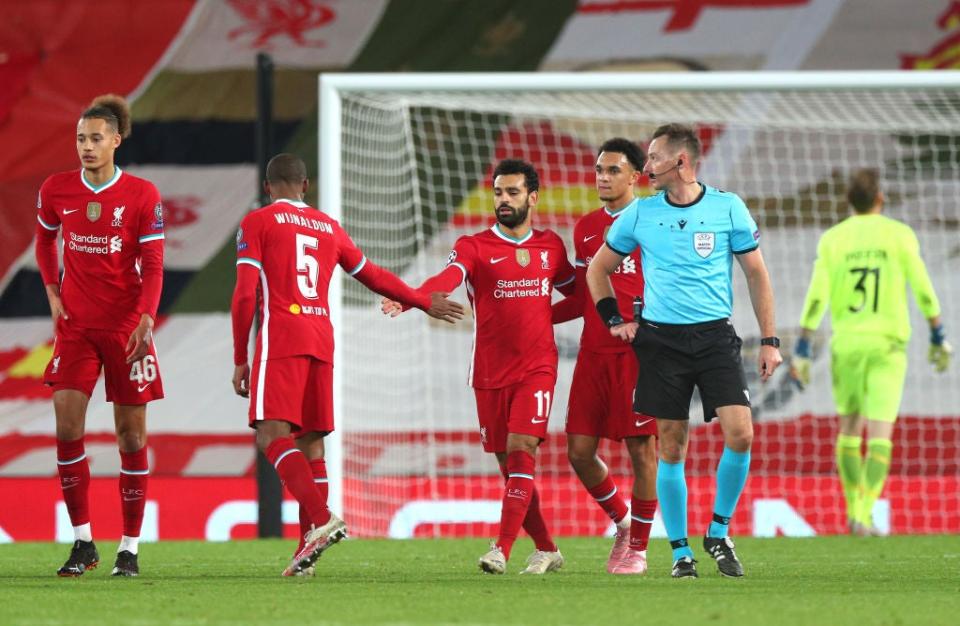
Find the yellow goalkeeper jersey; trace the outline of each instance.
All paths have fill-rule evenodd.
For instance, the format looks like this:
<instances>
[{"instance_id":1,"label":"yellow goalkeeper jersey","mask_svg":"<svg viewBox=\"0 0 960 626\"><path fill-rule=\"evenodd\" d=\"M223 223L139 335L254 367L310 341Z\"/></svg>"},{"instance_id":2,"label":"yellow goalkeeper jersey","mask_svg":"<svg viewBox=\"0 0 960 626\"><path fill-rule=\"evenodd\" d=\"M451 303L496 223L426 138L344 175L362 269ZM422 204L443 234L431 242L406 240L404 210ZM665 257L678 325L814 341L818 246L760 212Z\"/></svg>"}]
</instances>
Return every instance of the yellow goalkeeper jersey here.
<instances>
[{"instance_id":1,"label":"yellow goalkeeper jersey","mask_svg":"<svg viewBox=\"0 0 960 626\"><path fill-rule=\"evenodd\" d=\"M940 306L921 255L916 234L906 224L879 214L852 215L826 231L819 241L810 285L805 300L800 326L813 331L818 327L829 305L834 334L861 333L881 335L907 341L911 333L905 283L910 285L918 306L925 317L929 318L940 314Z\"/></svg>"}]
</instances>

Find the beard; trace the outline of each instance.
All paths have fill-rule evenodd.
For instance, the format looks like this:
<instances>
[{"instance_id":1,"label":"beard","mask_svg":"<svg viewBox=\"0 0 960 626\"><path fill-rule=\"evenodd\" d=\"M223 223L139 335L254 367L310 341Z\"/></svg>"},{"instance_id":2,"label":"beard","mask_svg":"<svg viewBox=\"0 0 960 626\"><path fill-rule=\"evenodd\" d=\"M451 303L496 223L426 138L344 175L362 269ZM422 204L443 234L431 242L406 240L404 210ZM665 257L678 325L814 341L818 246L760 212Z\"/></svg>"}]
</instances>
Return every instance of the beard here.
<instances>
[{"instance_id":1,"label":"beard","mask_svg":"<svg viewBox=\"0 0 960 626\"><path fill-rule=\"evenodd\" d=\"M527 218L529 211L529 203L525 202L523 206L519 209L508 205L502 205L497 208L496 218L498 223L507 228L514 228L523 223ZM510 213L502 215L500 211L505 208L510 209Z\"/></svg>"}]
</instances>

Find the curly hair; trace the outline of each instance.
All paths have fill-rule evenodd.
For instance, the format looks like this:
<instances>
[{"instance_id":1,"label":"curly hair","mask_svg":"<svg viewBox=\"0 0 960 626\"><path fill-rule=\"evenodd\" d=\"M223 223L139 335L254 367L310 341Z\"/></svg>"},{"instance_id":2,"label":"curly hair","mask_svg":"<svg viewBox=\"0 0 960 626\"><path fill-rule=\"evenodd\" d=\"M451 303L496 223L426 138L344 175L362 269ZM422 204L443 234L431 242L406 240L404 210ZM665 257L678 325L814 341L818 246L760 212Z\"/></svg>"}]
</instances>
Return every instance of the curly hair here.
<instances>
[{"instance_id":1,"label":"curly hair","mask_svg":"<svg viewBox=\"0 0 960 626\"><path fill-rule=\"evenodd\" d=\"M131 115L129 105L122 96L115 94L107 94L95 97L90 105L81 115L81 119L104 119L110 127L123 138L127 138L131 132Z\"/></svg>"}]
</instances>

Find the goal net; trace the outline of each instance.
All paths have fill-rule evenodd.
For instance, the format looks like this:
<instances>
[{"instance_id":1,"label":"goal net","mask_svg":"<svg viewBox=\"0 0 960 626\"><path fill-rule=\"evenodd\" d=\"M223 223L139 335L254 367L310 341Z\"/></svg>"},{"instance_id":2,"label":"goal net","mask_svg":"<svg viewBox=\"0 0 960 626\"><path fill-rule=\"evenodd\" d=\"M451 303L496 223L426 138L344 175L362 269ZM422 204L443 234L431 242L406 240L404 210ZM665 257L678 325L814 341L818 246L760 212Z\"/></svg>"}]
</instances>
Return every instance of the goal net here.
<instances>
[{"instance_id":1,"label":"goal net","mask_svg":"<svg viewBox=\"0 0 960 626\"><path fill-rule=\"evenodd\" d=\"M336 216L369 257L416 285L442 269L456 237L486 229L494 222L490 175L497 160L514 156L532 161L543 181L534 227L554 229L565 239L572 260L572 225L581 215L598 207L593 170L599 143L619 135L644 144L656 126L670 121L694 125L704 145L701 181L741 195L761 228L763 253L773 279L778 327L786 355L791 351L820 233L848 215L844 187L853 168L879 167L888 215L914 227L943 308L946 331L960 333L960 83L955 76L918 74L700 74L324 75L321 79L321 207ZM494 458L481 452L473 391L466 383L472 343L472 317L450 327L413 310L393 320L379 314L379 298L345 276L333 304L337 334L337 431L329 441L334 499L357 535L398 537L493 536L499 517L502 481ZM830 385L829 318L815 336L813 384L801 394L788 383L785 366L765 385L756 376L758 330L741 272L735 269L734 323L741 337L755 420L752 473L731 527L733 534L763 536L845 533L845 511L833 461L837 426ZM937 376L926 361L927 324L911 304L914 337L909 346L909 366L888 484L873 513L877 528L894 533L960 532L960 368ZM547 519L557 536L611 533L610 522L578 482L566 458L564 418L581 325L579 320L555 327L561 359L549 434L539 453L537 479ZM687 466L691 536L703 531L711 517L715 468L723 446L718 424L705 425L695 398ZM633 477L623 444L604 441L599 452L628 500ZM522 327L502 341L524 343ZM638 195L653 193L647 180L640 179ZM452 297L466 304L462 286ZM653 535L664 534L658 516Z\"/></svg>"}]
</instances>

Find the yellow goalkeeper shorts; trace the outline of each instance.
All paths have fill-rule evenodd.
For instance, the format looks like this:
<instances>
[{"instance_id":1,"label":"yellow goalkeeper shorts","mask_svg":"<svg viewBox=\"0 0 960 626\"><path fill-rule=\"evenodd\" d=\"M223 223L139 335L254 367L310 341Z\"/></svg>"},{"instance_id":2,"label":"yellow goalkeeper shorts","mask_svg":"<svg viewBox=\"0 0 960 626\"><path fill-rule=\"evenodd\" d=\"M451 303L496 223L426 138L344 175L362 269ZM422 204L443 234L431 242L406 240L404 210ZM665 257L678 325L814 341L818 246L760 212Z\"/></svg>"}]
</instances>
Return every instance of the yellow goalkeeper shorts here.
<instances>
[{"instance_id":1,"label":"yellow goalkeeper shorts","mask_svg":"<svg viewBox=\"0 0 960 626\"><path fill-rule=\"evenodd\" d=\"M893 423L896 419L901 401L907 366L906 345L902 342L885 336L844 334L834 335L831 342L833 392L838 415L859 415L867 419Z\"/></svg>"}]
</instances>

